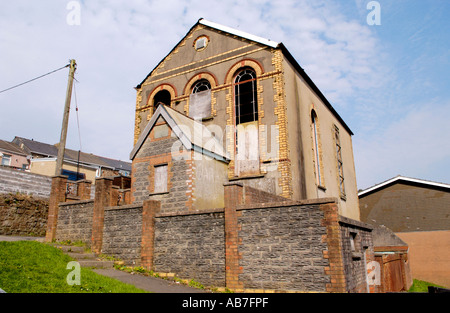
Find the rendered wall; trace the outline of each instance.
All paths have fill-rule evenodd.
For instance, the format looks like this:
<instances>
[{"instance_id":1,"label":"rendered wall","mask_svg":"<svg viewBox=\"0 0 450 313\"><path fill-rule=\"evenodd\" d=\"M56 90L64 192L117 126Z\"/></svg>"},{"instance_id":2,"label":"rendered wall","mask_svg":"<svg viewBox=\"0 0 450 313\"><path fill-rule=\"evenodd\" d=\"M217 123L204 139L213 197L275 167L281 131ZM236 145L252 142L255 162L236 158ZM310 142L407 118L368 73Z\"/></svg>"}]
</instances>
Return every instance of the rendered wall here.
<instances>
[{"instance_id":1,"label":"rendered wall","mask_svg":"<svg viewBox=\"0 0 450 313\"><path fill-rule=\"evenodd\" d=\"M13 169L6 167L0 166L0 193L18 193L31 194L38 197L49 198L51 189L51 177L41 175Z\"/></svg>"},{"instance_id":2,"label":"rendered wall","mask_svg":"<svg viewBox=\"0 0 450 313\"><path fill-rule=\"evenodd\" d=\"M443 230L441 231L429 231L407 232L400 232L395 234L408 244L409 250L408 255L412 278L431 282L450 289L450 230Z\"/></svg>"}]
</instances>

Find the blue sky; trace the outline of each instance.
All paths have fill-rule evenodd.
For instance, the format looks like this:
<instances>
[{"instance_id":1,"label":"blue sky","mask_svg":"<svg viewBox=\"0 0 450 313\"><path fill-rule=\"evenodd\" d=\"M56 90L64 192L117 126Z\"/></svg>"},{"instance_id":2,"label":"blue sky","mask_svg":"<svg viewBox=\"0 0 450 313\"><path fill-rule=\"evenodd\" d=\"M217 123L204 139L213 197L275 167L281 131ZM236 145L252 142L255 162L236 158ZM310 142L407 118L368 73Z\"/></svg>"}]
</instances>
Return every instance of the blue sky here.
<instances>
[{"instance_id":1,"label":"blue sky","mask_svg":"<svg viewBox=\"0 0 450 313\"><path fill-rule=\"evenodd\" d=\"M68 25L67 16L74 11L66 8L70 1L53 0L33 1L18 0L0 3L0 91L65 65L72 57L78 62L76 90L80 121L82 150L127 161L133 142L135 87L158 63L186 33L200 17L276 41L283 42L354 132L353 142L358 188L363 189L398 175L450 183L450 126L449 50L449 24L450 2L446 0L379 0L381 25L368 26L366 17L369 13L366 0L326 1L321 0L223 1L172 0L162 1L131 0L127 1L76 1L80 6L80 25ZM55 144L59 139L68 72L63 70L32 83L0 94L0 139L12 140L16 135ZM79 149L79 140L73 99L69 127L67 148Z\"/></svg>"}]
</instances>

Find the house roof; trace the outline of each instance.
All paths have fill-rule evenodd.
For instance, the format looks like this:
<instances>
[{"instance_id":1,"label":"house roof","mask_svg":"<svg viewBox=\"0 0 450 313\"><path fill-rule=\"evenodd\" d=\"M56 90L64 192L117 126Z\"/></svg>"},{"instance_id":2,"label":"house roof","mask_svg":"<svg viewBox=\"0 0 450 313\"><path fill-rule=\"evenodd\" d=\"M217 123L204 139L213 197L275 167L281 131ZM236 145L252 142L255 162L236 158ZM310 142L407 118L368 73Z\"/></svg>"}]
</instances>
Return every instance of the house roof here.
<instances>
[{"instance_id":1,"label":"house roof","mask_svg":"<svg viewBox=\"0 0 450 313\"><path fill-rule=\"evenodd\" d=\"M197 25L202 25L230 34L276 49L281 49L282 53L313 91L323 102L331 112L338 120L344 128L348 131L351 136L353 133L349 127L332 106L327 99L299 64L288 50L283 43L277 42L254 35L226 26L200 18L198 21L174 47L165 58L162 59L157 65L145 78L142 82L134 88L141 88L142 84L146 81L159 66L176 48L189 34Z\"/></svg>"},{"instance_id":2,"label":"house roof","mask_svg":"<svg viewBox=\"0 0 450 313\"><path fill-rule=\"evenodd\" d=\"M18 155L25 156L27 155L25 151L24 151L19 147L10 142L4 141L5 140L0 140L0 152L5 152Z\"/></svg>"},{"instance_id":3,"label":"house roof","mask_svg":"<svg viewBox=\"0 0 450 313\"><path fill-rule=\"evenodd\" d=\"M358 197L366 196L367 195L371 193L382 189L393 184L399 183L401 182L412 183L421 185L425 186L443 188L448 189L450 192L450 184L448 184L436 182L420 179L406 177L404 176L399 175L395 177L378 184L377 184L362 191L358 193Z\"/></svg>"},{"instance_id":4,"label":"house roof","mask_svg":"<svg viewBox=\"0 0 450 313\"><path fill-rule=\"evenodd\" d=\"M220 161L227 162L230 160L222 145L203 124L167 106L163 105L159 105L152 117L143 131L130 154L130 159L134 159L136 155L160 117L162 117L182 143L187 150L193 150Z\"/></svg>"},{"instance_id":5,"label":"house roof","mask_svg":"<svg viewBox=\"0 0 450 313\"><path fill-rule=\"evenodd\" d=\"M28 154L32 154L39 155L45 157L57 157L58 151L58 144L54 145L49 144L16 136L12 142L24 149ZM131 163L112 159L96 155L90 153L80 152L80 163L91 165L118 170L122 170L131 171ZM78 151L69 149L65 149L64 159L68 161L78 162Z\"/></svg>"}]
</instances>

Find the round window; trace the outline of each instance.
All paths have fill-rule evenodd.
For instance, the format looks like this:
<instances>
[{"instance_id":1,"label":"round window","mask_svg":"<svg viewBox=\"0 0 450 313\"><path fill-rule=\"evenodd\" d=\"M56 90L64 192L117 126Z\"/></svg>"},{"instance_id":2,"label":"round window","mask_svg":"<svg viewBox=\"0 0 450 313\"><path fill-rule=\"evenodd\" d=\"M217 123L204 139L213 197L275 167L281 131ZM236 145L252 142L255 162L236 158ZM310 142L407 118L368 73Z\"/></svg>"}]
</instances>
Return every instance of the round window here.
<instances>
[{"instance_id":1,"label":"round window","mask_svg":"<svg viewBox=\"0 0 450 313\"><path fill-rule=\"evenodd\" d=\"M205 49L209 42L209 38L208 37L203 35L203 36L198 37L194 42L194 47L196 51L201 51Z\"/></svg>"}]
</instances>

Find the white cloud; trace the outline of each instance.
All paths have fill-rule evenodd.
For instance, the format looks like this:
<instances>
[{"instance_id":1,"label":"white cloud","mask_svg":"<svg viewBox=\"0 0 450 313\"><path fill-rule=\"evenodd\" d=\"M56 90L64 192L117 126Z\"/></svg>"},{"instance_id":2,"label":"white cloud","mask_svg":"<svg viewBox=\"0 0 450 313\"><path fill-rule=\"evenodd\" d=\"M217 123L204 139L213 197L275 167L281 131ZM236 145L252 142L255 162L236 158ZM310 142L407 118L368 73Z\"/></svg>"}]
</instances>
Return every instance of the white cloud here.
<instances>
[{"instance_id":1,"label":"white cloud","mask_svg":"<svg viewBox=\"0 0 450 313\"><path fill-rule=\"evenodd\" d=\"M277 41L283 41L320 87L337 101L353 93L357 82L362 81L352 73L365 73L374 69L370 65L371 37L365 27L354 21L347 22L337 6L324 6L325 2L305 1L223 1L209 2L206 6L204 1L153 1L134 0L130 1L81 1L81 25L68 26L65 19L70 12L66 7L67 2L55 1L28 2L18 1L2 4L1 20L0 38L8 48L0 51L2 71L11 75L0 77L0 86L9 86L66 64L71 57L77 59L77 89L83 149L95 153L112 153L111 157L126 158L131 148L133 134L135 94L134 88L172 48L198 19L202 17ZM59 141L60 123L64 101L67 77L67 70L10 93L1 95L0 102L21 105L21 124L12 122L18 114L12 112L1 117L3 139L9 139L17 134L52 143ZM78 137L75 125L70 127L68 146L78 147ZM70 124L76 124L75 115L71 113ZM47 116L37 118L45 111ZM366 42L359 42L363 36ZM344 31L352 33L345 36Z\"/></svg>"},{"instance_id":2,"label":"white cloud","mask_svg":"<svg viewBox=\"0 0 450 313\"><path fill-rule=\"evenodd\" d=\"M366 24L366 1L344 2L319 0L227 1L170 0L162 1L133 0L127 1L81 1L81 26L69 26L66 22L68 1L18 1L2 2L0 10L0 72L0 90L67 64L70 58L77 59L77 90L83 150L115 158L127 159L133 143L135 92L133 88L145 77L187 32L192 25L201 17L260 36L284 43L293 55L355 133L354 149L358 175L362 185L375 183L374 178L385 179L409 168L427 168L433 171L433 164L449 157L448 153L431 140L439 136L437 131L423 127L427 119L437 119L432 123L448 131L442 115L450 113L440 106L436 117L410 100L414 98L416 83L408 84L399 79L395 61L374 29ZM0 105L5 109L0 116L0 138L10 140L16 135L52 143L58 143L67 81L67 71L63 70L43 79L0 95ZM78 149L78 140L75 112L71 110L68 147ZM413 62L413 73L430 84L434 83L431 79L425 80L423 61L431 60L426 56ZM413 38L418 47L426 34L418 33ZM386 15L391 5L383 3L382 13ZM410 62L405 62L401 68L409 68ZM429 148L437 153L422 152ZM421 136L408 135L414 131ZM405 109L405 103L411 106Z\"/></svg>"},{"instance_id":3,"label":"white cloud","mask_svg":"<svg viewBox=\"0 0 450 313\"><path fill-rule=\"evenodd\" d=\"M450 124L448 120L450 113L450 102L446 103L431 103L414 109L407 113L404 117L383 130L374 134L370 137L355 136L354 140L355 162L357 167L358 183L359 188L365 188L395 176L400 175L449 183L446 169L450 161L450 142L447 137L450 132Z\"/></svg>"}]
</instances>

